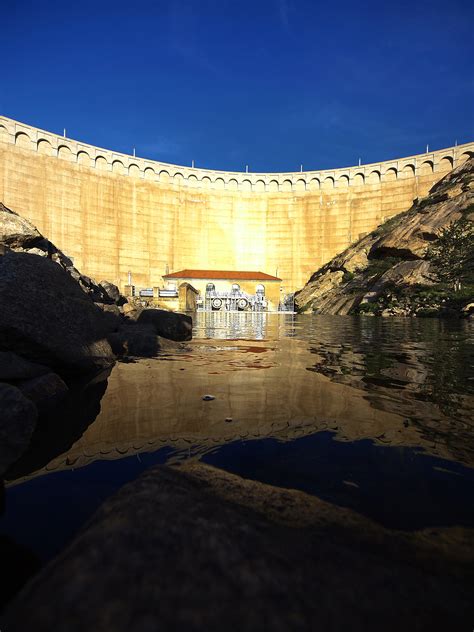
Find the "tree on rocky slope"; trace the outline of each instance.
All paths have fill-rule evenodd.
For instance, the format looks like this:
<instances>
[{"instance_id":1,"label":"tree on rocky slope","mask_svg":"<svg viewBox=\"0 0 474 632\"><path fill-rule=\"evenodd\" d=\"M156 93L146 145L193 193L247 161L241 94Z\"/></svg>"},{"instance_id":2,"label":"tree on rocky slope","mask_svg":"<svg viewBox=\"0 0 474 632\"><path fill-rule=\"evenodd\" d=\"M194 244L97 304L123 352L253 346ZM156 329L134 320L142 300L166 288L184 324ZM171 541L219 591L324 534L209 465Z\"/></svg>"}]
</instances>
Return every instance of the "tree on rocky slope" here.
<instances>
[{"instance_id":1,"label":"tree on rocky slope","mask_svg":"<svg viewBox=\"0 0 474 632\"><path fill-rule=\"evenodd\" d=\"M474 224L468 217L464 217L442 229L437 240L428 248L427 258L432 264L433 270L439 281L449 283L457 291L461 289L462 283L470 280L474 273Z\"/></svg>"}]
</instances>

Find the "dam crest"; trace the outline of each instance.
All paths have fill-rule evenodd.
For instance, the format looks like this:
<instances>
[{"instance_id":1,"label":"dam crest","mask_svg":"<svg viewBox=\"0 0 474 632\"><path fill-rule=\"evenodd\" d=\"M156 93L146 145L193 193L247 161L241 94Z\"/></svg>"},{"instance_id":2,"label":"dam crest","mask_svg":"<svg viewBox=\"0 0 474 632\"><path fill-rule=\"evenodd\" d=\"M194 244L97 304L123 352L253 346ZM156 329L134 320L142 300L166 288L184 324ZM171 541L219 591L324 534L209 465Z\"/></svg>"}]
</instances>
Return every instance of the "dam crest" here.
<instances>
[{"instance_id":1,"label":"dam crest","mask_svg":"<svg viewBox=\"0 0 474 632\"><path fill-rule=\"evenodd\" d=\"M131 272L135 286L150 287L163 283L163 275L180 269L204 268L214 270L257 270L282 277L284 293L299 289L314 271L336 254L387 219L409 208L414 198L424 196L435 182L474 154L474 143L387 161L337 169L275 173L235 172L195 168L159 162L100 148L32 127L5 117L0 117L0 201L33 222L39 230L72 258L79 269L98 280L106 278L123 288Z\"/></svg>"}]
</instances>

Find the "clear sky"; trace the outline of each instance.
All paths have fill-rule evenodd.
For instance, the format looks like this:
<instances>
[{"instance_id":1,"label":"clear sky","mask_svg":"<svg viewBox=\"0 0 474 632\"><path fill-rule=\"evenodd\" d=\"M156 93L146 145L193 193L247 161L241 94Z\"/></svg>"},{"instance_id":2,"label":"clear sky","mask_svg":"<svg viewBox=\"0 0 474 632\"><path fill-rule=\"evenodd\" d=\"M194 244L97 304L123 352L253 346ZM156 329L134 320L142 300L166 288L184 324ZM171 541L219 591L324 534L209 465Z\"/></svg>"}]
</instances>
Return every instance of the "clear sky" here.
<instances>
[{"instance_id":1,"label":"clear sky","mask_svg":"<svg viewBox=\"0 0 474 632\"><path fill-rule=\"evenodd\" d=\"M425 151L428 142L431 150L474 140L474 4L472 0L382 1L241 0L95 1L6 0L2 3L0 95L0 114L61 134L65 127L69 137L130 154L135 145L137 155L162 161L212 168L258 171L286 171L330 168L377 161Z\"/></svg>"}]
</instances>

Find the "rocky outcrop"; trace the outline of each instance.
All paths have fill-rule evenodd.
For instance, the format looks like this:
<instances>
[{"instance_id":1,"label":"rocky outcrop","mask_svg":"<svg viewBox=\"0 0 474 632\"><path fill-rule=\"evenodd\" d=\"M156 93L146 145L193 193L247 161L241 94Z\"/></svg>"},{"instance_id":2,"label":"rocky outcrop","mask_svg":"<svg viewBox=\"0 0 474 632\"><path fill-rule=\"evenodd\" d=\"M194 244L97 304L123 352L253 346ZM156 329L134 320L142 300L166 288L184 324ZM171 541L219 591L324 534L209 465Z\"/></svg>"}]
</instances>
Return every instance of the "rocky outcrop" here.
<instances>
[{"instance_id":1,"label":"rocky outcrop","mask_svg":"<svg viewBox=\"0 0 474 632\"><path fill-rule=\"evenodd\" d=\"M0 351L0 380L4 381L23 380L27 380L48 373L49 369L48 367L35 363L30 362L10 351Z\"/></svg>"},{"instance_id":2,"label":"rocky outcrop","mask_svg":"<svg viewBox=\"0 0 474 632\"><path fill-rule=\"evenodd\" d=\"M20 451L10 449L10 445L24 445L26 435L22 424L26 423L30 432L39 415L51 412L53 407L68 394L71 383L85 374L94 374L111 368L117 357L155 357L163 346L161 336L175 341L191 339L192 321L189 317L160 310L151 310L145 315L143 310L132 307L129 318L125 316L123 306L128 304L120 294L118 287L104 280L99 284L79 272L68 257L42 236L32 224L0 203L0 387L4 381L7 395L0 402L0 416L5 415L4 430L0 432L0 464L7 468L11 459L2 459L1 454L20 456ZM33 412L22 419L22 401ZM12 423L16 414L19 424Z\"/></svg>"},{"instance_id":3,"label":"rocky outcrop","mask_svg":"<svg viewBox=\"0 0 474 632\"><path fill-rule=\"evenodd\" d=\"M416 201L409 210L392 218L337 256L313 274L304 288L295 294L295 303L297 311L307 311L324 314L379 313L383 315L415 315L430 314L437 310L441 314L450 310L443 303L442 293L417 297L413 297L414 288L427 288L433 285L435 280L427 256L428 246L439 237L440 231L474 211L474 158L452 171L433 187L427 197ZM461 301L453 310L461 313L463 306Z\"/></svg>"},{"instance_id":4,"label":"rocky outcrop","mask_svg":"<svg viewBox=\"0 0 474 632\"><path fill-rule=\"evenodd\" d=\"M137 323L141 325L148 325L152 326L156 334L161 337L176 341L189 341L192 337L192 318L186 315L158 309L144 309L138 314Z\"/></svg>"},{"instance_id":5,"label":"rocky outcrop","mask_svg":"<svg viewBox=\"0 0 474 632\"><path fill-rule=\"evenodd\" d=\"M7 610L1 626L10 632L64 630L75 632L87 630L124 632L154 630L243 630L247 631L328 630L394 630L463 629L471 624L474 611L469 581L474 554L472 539L452 528L406 534L387 530L353 512L298 491L272 487L199 464L188 464L180 468L155 467L108 499L68 549L29 582Z\"/></svg>"},{"instance_id":6,"label":"rocky outcrop","mask_svg":"<svg viewBox=\"0 0 474 632\"><path fill-rule=\"evenodd\" d=\"M15 249L17 248L26 250L35 248L40 251L46 245L42 243L44 239L37 229L27 220L18 215L0 203L0 227L1 243L8 248Z\"/></svg>"},{"instance_id":7,"label":"rocky outcrop","mask_svg":"<svg viewBox=\"0 0 474 632\"><path fill-rule=\"evenodd\" d=\"M126 302L126 300L121 295L118 287L115 285L105 280L104 280L99 283L100 288L104 291L110 302L116 305Z\"/></svg>"},{"instance_id":8,"label":"rocky outcrop","mask_svg":"<svg viewBox=\"0 0 474 632\"><path fill-rule=\"evenodd\" d=\"M111 365L115 360L106 337L115 326L82 290L68 273L51 260L26 253L9 252L0 259L0 349L12 351L27 359L67 373L94 371Z\"/></svg>"},{"instance_id":9,"label":"rocky outcrop","mask_svg":"<svg viewBox=\"0 0 474 632\"><path fill-rule=\"evenodd\" d=\"M35 427L38 415L36 406L26 397L22 393L19 389L9 384L0 383L0 480L8 467L17 460L28 447L30 439Z\"/></svg>"},{"instance_id":10,"label":"rocky outcrop","mask_svg":"<svg viewBox=\"0 0 474 632\"><path fill-rule=\"evenodd\" d=\"M10 250L26 253L48 258L52 260L65 270L94 301L106 303L115 302L115 299L110 298L110 292L115 293L116 286L103 282L104 286L97 283L85 275L81 274L74 266L70 258L68 257L46 238L27 220L8 208L0 202L0 245L4 253Z\"/></svg>"}]
</instances>

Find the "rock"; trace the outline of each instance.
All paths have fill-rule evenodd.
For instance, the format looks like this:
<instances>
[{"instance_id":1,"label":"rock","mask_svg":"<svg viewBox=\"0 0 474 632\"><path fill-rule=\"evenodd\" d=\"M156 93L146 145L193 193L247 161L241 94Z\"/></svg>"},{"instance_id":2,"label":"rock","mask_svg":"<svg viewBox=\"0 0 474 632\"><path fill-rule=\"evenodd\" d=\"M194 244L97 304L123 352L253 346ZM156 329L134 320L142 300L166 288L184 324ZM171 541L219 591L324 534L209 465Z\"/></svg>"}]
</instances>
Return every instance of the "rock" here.
<instances>
[{"instance_id":1,"label":"rock","mask_svg":"<svg viewBox=\"0 0 474 632\"><path fill-rule=\"evenodd\" d=\"M150 324L145 324L131 323L121 327L118 331L110 335L109 339L113 352L119 357L153 357L157 355L160 349L158 338L154 327Z\"/></svg>"},{"instance_id":2,"label":"rock","mask_svg":"<svg viewBox=\"0 0 474 632\"><path fill-rule=\"evenodd\" d=\"M42 239L42 236L36 228L28 221L15 213L0 203L0 243L10 248L19 248L34 247L35 243Z\"/></svg>"},{"instance_id":3,"label":"rock","mask_svg":"<svg viewBox=\"0 0 474 632\"><path fill-rule=\"evenodd\" d=\"M36 424L38 413L35 404L25 397L19 389L14 386L0 382L0 479L10 465L16 461L27 448Z\"/></svg>"},{"instance_id":4,"label":"rock","mask_svg":"<svg viewBox=\"0 0 474 632\"><path fill-rule=\"evenodd\" d=\"M123 304L122 309L122 313L127 316L133 315L130 317L134 320L134 315L135 317L135 314L137 319L140 312L140 310L137 310L136 306L129 302L127 302Z\"/></svg>"},{"instance_id":5,"label":"rock","mask_svg":"<svg viewBox=\"0 0 474 632\"><path fill-rule=\"evenodd\" d=\"M6 610L1 626L9 632L65 630L72 632L130 631L131 621L136 632L160 630L186 630L216 632L231 630L278 632L349 629L353 632L412 630L468 630L473 614L470 567L474 558L472 538L458 539L446 546L444 529L405 534L385 529L351 511L294 490L280 489L249 480L197 463L178 468L155 467L108 499L69 547L27 584Z\"/></svg>"},{"instance_id":6,"label":"rock","mask_svg":"<svg viewBox=\"0 0 474 632\"><path fill-rule=\"evenodd\" d=\"M102 280L99 285L103 289L105 293L112 303L118 304L121 299L121 295L118 287L115 285L105 280Z\"/></svg>"},{"instance_id":7,"label":"rock","mask_svg":"<svg viewBox=\"0 0 474 632\"><path fill-rule=\"evenodd\" d=\"M30 361L48 365L59 372L73 373L91 371L111 366L115 360L106 337L118 324L115 319L101 312L66 271L49 259L25 253L9 252L0 259L0 349L14 351Z\"/></svg>"},{"instance_id":8,"label":"rock","mask_svg":"<svg viewBox=\"0 0 474 632\"><path fill-rule=\"evenodd\" d=\"M42 564L39 558L30 550L7 535L0 534L0 558L2 561L2 570L3 578L2 587L0 590L0 612L5 606L26 583L28 579L40 570Z\"/></svg>"},{"instance_id":9,"label":"rock","mask_svg":"<svg viewBox=\"0 0 474 632\"><path fill-rule=\"evenodd\" d=\"M410 261L404 261L397 264L390 268L384 273L380 277L371 287L371 293L377 296L388 286L394 287L402 285L406 286L419 284L428 285L433 285L433 280L430 274L430 262L422 260L414 260Z\"/></svg>"},{"instance_id":10,"label":"rock","mask_svg":"<svg viewBox=\"0 0 474 632\"><path fill-rule=\"evenodd\" d=\"M322 314L337 314L342 315L359 312L359 306L385 293L391 287L404 288L433 285L429 262L424 259L430 244L437 239L441 230L470 212L474 205L474 158L465 163L448 174L433 187L428 196L420 200L416 199L409 210L393 217L338 255L312 275L305 287L295 294L295 306L298 311L311 311ZM402 314L412 314L414 310L404 309ZM388 306L384 311L385 315L392 314Z\"/></svg>"},{"instance_id":11,"label":"rock","mask_svg":"<svg viewBox=\"0 0 474 632\"><path fill-rule=\"evenodd\" d=\"M110 304L98 303L96 301L95 305L101 309L104 312L112 314L117 317L120 317L121 313L122 313L119 306L114 304Z\"/></svg>"},{"instance_id":12,"label":"rock","mask_svg":"<svg viewBox=\"0 0 474 632\"><path fill-rule=\"evenodd\" d=\"M143 309L140 313L137 319L138 324L151 324L155 329L156 334L164 338L176 341L186 341L192 339L192 317L179 313L156 309Z\"/></svg>"},{"instance_id":13,"label":"rock","mask_svg":"<svg viewBox=\"0 0 474 632\"><path fill-rule=\"evenodd\" d=\"M46 468L62 454L68 452L74 444L81 445L80 439L99 414L101 407L101 401L107 387L107 381L111 368L105 371L75 382L74 387L55 405L47 408L47 413L38 423L34 434L34 438L23 455L5 473L5 478L10 481L30 476L34 472Z\"/></svg>"},{"instance_id":14,"label":"rock","mask_svg":"<svg viewBox=\"0 0 474 632\"><path fill-rule=\"evenodd\" d=\"M6 351L0 351L0 380L5 381L28 379L37 377L46 373L50 370L48 367L28 361L12 352Z\"/></svg>"},{"instance_id":15,"label":"rock","mask_svg":"<svg viewBox=\"0 0 474 632\"><path fill-rule=\"evenodd\" d=\"M7 248L19 252L23 252L49 258L62 267L73 279L78 282L83 291L97 301L110 302L105 290L86 275L82 275L74 266L72 260L41 234L31 223L0 203L0 248L4 253Z\"/></svg>"},{"instance_id":16,"label":"rock","mask_svg":"<svg viewBox=\"0 0 474 632\"><path fill-rule=\"evenodd\" d=\"M295 305L299 311L304 311L309 304L312 308L317 309L319 300L341 284L344 275L343 271L339 270L334 272L327 270L314 280L310 280L306 286L299 292L295 296Z\"/></svg>"},{"instance_id":17,"label":"rock","mask_svg":"<svg viewBox=\"0 0 474 632\"><path fill-rule=\"evenodd\" d=\"M52 372L50 372L34 378L18 382L17 385L23 395L35 403L38 408L46 407L55 403L65 395L68 391L68 387L58 375Z\"/></svg>"}]
</instances>

